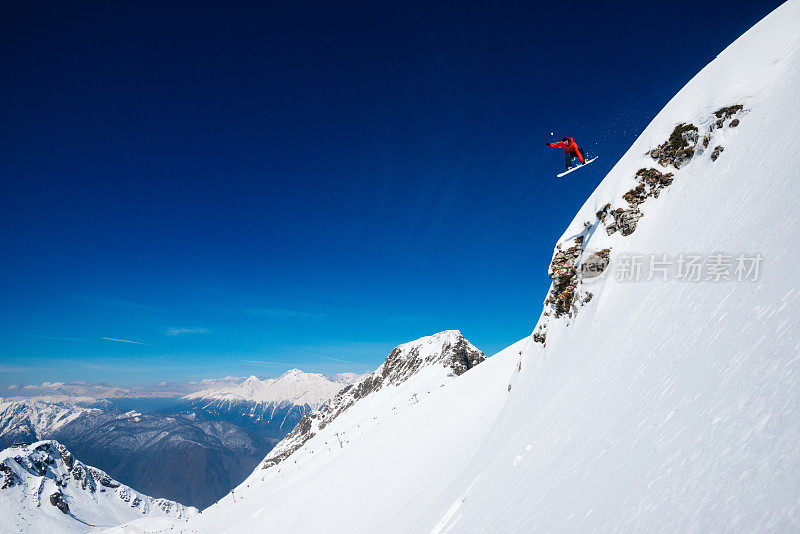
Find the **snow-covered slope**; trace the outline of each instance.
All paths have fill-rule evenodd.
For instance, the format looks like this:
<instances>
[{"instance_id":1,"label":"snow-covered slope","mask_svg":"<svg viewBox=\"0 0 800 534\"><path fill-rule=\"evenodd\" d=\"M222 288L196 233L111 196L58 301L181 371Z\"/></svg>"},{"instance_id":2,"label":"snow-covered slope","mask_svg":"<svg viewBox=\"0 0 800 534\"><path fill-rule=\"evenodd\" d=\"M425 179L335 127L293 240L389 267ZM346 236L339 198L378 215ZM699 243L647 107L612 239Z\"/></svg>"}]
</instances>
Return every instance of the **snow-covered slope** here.
<instances>
[{"instance_id":1,"label":"snow-covered slope","mask_svg":"<svg viewBox=\"0 0 800 534\"><path fill-rule=\"evenodd\" d=\"M797 531L800 527L800 299L796 272L800 259L796 236L800 230L800 168L794 155L800 152L800 2L792 0L773 12L724 51L669 102L589 198L559 242L564 253L582 236L577 265L594 251L610 249L607 276L576 283L573 303L591 299L556 318L557 295L551 295L536 332L546 336L546 345L531 343L525 351L521 373L515 373L508 403L470 467L414 525L418 532L438 525L437 532L630 531L666 532L753 531ZM607 232L612 220L598 221L604 206L631 208L622 197L637 185L636 172L643 168L674 174L672 183L640 207L643 216L630 236ZM645 154L663 143L681 122L698 126L698 141L692 157L678 166L662 164ZM702 257L701 281L675 279L681 255ZM751 257L762 256L759 275L737 280L737 256ZM664 282L660 270L647 282L650 256L674 261ZM637 255L644 255L640 282L618 280ZM716 253L730 257L730 281L716 281ZM737 104L744 108L728 120L714 112ZM568 267L567 254L553 260L556 267ZM715 161L711 158L717 146L724 146ZM710 132L709 147L701 146Z\"/></svg>"},{"instance_id":2,"label":"snow-covered slope","mask_svg":"<svg viewBox=\"0 0 800 534\"><path fill-rule=\"evenodd\" d=\"M533 335L445 385L424 369L399 386L383 389L362 398L279 464L255 471L237 490L188 523L199 532L571 532L798 531L800 527L800 291L795 272L800 260L796 236L800 231L800 170L794 155L800 153L800 0L790 0L746 33L696 76L663 109L593 193L559 241L549 271L554 282ZM636 261L642 261L640 279L634 282ZM697 281L693 264L702 268Z\"/></svg>"},{"instance_id":3,"label":"snow-covered slope","mask_svg":"<svg viewBox=\"0 0 800 534\"><path fill-rule=\"evenodd\" d=\"M184 520L197 513L197 510L165 499L154 499L116 481L100 470L86 465L75 459L64 446L55 441L40 441L30 445L10 447L0 453L0 532L16 533L21 532L87 532L115 525L141 517L169 517L175 520Z\"/></svg>"},{"instance_id":4,"label":"snow-covered slope","mask_svg":"<svg viewBox=\"0 0 800 534\"><path fill-rule=\"evenodd\" d=\"M234 403L245 402L282 405L286 403L302 406L307 405L313 408L317 408L341 389L344 385L322 374L306 373L298 369L292 369L275 379L267 379L261 380L254 376L250 376L238 383L198 391L185 396L183 400L192 400L199 399L209 401L217 401Z\"/></svg>"}]
</instances>

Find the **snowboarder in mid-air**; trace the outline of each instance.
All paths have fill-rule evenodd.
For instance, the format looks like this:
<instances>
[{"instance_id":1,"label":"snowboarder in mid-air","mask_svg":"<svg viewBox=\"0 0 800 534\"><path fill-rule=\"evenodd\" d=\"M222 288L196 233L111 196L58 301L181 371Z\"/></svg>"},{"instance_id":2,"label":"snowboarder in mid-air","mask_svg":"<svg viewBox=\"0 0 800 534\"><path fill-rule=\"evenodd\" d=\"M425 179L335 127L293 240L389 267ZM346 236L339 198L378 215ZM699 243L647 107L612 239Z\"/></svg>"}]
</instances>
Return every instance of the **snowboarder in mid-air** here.
<instances>
[{"instance_id":1,"label":"snowboarder in mid-air","mask_svg":"<svg viewBox=\"0 0 800 534\"><path fill-rule=\"evenodd\" d=\"M564 148L565 152L565 157L566 169L568 170L572 169L572 164L573 158L577 157L581 164L582 165L586 164L585 154L582 148L577 145L573 138L564 135L562 142L546 143L547 146L554 148Z\"/></svg>"}]
</instances>

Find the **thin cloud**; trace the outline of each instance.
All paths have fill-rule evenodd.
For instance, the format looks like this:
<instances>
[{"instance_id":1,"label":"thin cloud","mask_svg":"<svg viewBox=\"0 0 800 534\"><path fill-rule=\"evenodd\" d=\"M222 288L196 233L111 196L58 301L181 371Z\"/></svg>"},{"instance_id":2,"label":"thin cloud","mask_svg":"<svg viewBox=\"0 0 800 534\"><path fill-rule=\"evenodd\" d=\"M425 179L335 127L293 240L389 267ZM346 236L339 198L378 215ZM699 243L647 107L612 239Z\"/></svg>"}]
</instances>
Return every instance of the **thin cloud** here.
<instances>
[{"instance_id":1,"label":"thin cloud","mask_svg":"<svg viewBox=\"0 0 800 534\"><path fill-rule=\"evenodd\" d=\"M346 363L359 365L363 365L363 363L357 362L354 361L341 359L327 356L319 355L319 357L328 360L342 363Z\"/></svg>"},{"instance_id":2,"label":"thin cloud","mask_svg":"<svg viewBox=\"0 0 800 534\"><path fill-rule=\"evenodd\" d=\"M277 318L311 319L323 318L325 315L321 313L308 312L284 309L262 308L249 308L244 311L250 314L255 315Z\"/></svg>"},{"instance_id":3,"label":"thin cloud","mask_svg":"<svg viewBox=\"0 0 800 534\"><path fill-rule=\"evenodd\" d=\"M145 343L137 341L122 339L106 337L102 337L101 339L109 341L125 343L142 345L146 345Z\"/></svg>"},{"instance_id":4,"label":"thin cloud","mask_svg":"<svg viewBox=\"0 0 800 534\"><path fill-rule=\"evenodd\" d=\"M193 334L206 334L210 332L206 329L202 328L180 328L174 327L172 328L168 328L165 333L168 336L175 336Z\"/></svg>"},{"instance_id":5,"label":"thin cloud","mask_svg":"<svg viewBox=\"0 0 800 534\"><path fill-rule=\"evenodd\" d=\"M336 358L316 353L294 348L287 347L288 350L295 352L302 353L332 361L343 363L362 365L361 363L353 361Z\"/></svg>"}]
</instances>

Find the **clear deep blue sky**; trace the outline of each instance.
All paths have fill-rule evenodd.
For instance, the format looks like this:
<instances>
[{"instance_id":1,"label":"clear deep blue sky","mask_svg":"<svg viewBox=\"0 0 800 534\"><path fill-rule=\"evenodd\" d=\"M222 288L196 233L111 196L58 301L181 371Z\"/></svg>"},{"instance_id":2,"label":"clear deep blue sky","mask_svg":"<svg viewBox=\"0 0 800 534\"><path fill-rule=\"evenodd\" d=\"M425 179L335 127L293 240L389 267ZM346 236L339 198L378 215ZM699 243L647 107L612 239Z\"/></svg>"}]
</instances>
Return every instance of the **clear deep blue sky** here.
<instances>
[{"instance_id":1,"label":"clear deep blue sky","mask_svg":"<svg viewBox=\"0 0 800 534\"><path fill-rule=\"evenodd\" d=\"M10 383L81 380L136 384L245 374L276 375L293 366L326 373L373 370L394 345L445 329L458 329L489 354L530 333L549 284L546 273L554 243L592 190L662 106L716 54L781 2L773 1L666 1L636 2L288 2L6 2L0 9L0 177L2 184L0 222L0 396ZM551 133L572 135L600 160L562 181L554 177L563 168L563 151L543 147Z\"/></svg>"}]
</instances>

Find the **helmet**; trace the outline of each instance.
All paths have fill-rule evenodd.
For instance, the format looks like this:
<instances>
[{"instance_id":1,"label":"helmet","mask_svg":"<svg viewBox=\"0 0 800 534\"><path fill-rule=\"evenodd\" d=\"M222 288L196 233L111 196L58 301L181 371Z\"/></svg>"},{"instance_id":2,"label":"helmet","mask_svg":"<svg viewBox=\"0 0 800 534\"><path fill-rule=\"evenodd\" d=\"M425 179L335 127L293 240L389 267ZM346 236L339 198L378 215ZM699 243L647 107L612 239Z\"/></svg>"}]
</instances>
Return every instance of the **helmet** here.
<instances>
[{"instance_id":1,"label":"helmet","mask_svg":"<svg viewBox=\"0 0 800 534\"><path fill-rule=\"evenodd\" d=\"M563 142L567 142L571 139L569 137L565 136L562 139Z\"/></svg>"}]
</instances>

